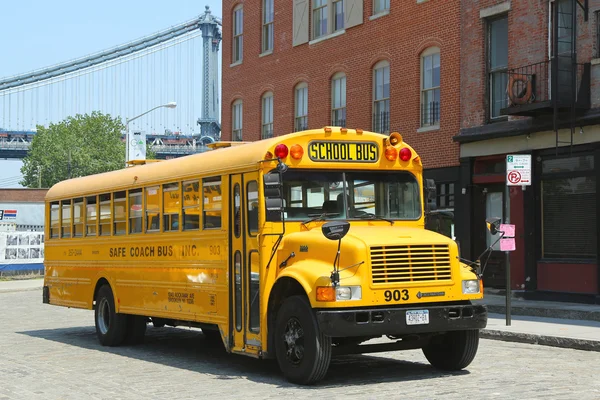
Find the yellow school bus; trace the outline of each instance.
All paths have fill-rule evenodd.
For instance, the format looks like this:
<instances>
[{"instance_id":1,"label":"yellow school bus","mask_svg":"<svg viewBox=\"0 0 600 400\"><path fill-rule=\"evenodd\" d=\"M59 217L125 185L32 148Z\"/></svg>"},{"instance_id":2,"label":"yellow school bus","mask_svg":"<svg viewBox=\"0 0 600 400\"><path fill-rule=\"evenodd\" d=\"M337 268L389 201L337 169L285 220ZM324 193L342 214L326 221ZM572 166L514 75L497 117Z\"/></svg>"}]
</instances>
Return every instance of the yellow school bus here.
<instances>
[{"instance_id":1,"label":"yellow school bus","mask_svg":"<svg viewBox=\"0 0 600 400\"><path fill-rule=\"evenodd\" d=\"M486 307L470 302L483 296L482 282L474 269L460 262L456 242L424 228L425 207L430 190L424 190L422 160L397 132L390 135L337 127L327 127L280 136L252 143L220 143L210 152L59 182L46 195L46 223L44 303L94 310L97 335L101 345L135 344L142 341L149 323L156 327L184 325L201 328L208 340L221 340L228 352L260 358L276 358L285 377L294 383L309 384L324 378L333 355L421 348L433 366L447 370L465 369L477 354L479 330L487 324Z\"/></svg>"}]
</instances>

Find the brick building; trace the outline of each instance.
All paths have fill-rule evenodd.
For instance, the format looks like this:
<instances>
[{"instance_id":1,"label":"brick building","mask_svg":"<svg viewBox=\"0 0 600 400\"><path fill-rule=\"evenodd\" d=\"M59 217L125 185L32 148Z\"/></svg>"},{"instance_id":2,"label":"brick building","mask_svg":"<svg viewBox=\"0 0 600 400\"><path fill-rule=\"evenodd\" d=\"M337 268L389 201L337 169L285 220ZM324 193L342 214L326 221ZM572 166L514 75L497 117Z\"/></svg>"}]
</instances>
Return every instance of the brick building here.
<instances>
[{"instance_id":1,"label":"brick building","mask_svg":"<svg viewBox=\"0 0 600 400\"><path fill-rule=\"evenodd\" d=\"M304 129L331 125L365 129L383 133L398 131L421 155L428 176L439 182L440 207L453 207L454 184L458 179L458 144L451 139L458 133L460 122L460 22L459 3L436 0L416 0L399 3L388 0L327 0L261 1L225 0L223 4L222 140L252 141Z\"/></svg>"},{"instance_id":2,"label":"brick building","mask_svg":"<svg viewBox=\"0 0 600 400\"><path fill-rule=\"evenodd\" d=\"M484 219L491 216L502 217L508 200L510 222L516 225L516 251L510 254L511 288L525 290L526 294L549 295L555 298L579 296L599 300L600 276L598 261L598 209L600 205L596 191L600 165L600 61L598 49L598 13L600 1L552 0L520 1L483 0L461 0L461 130L455 140L460 143L460 183L457 189L457 213L463 222L456 228L464 257L475 256L494 240L485 233ZM524 188L512 186L506 195L506 158L514 154L529 154L532 160L532 185ZM487 286L506 287L504 253L495 251L483 278Z\"/></svg>"}]
</instances>

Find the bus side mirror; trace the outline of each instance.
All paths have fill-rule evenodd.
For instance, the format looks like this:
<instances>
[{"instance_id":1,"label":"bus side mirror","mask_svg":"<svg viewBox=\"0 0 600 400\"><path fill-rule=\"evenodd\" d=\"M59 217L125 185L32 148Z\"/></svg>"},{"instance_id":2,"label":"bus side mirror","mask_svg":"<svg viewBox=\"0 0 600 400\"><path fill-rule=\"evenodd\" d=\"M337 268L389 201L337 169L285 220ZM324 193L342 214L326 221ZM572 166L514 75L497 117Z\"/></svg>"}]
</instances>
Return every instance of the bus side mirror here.
<instances>
[{"instance_id":1,"label":"bus side mirror","mask_svg":"<svg viewBox=\"0 0 600 400\"><path fill-rule=\"evenodd\" d=\"M279 222L283 221L283 201L282 197L283 191L283 186L280 172L271 172L263 175L264 190L266 213L266 221L273 222Z\"/></svg>"},{"instance_id":2,"label":"bus side mirror","mask_svg":"<svg viewBox=\"0 0 600 400\"><path fill-rule=\"evenodd\" d=\"M494 235L498 233L498 231L500 224L500 218L497 218L494 217L486 219L486 225L491 235Z\"/></svg>"},{"instance_id":3,"label":"bus side mirror","mask_svg":"<svg viewBox=\"0 0 600 400\"><path fill-rule=\"evenodd\" d=\"M435 180L431 179L424 179L424 187L426 202L426 207L427 211L435 210L437 207L436 201L437 199L437 190Z\"/></svg>"}]
</instances>

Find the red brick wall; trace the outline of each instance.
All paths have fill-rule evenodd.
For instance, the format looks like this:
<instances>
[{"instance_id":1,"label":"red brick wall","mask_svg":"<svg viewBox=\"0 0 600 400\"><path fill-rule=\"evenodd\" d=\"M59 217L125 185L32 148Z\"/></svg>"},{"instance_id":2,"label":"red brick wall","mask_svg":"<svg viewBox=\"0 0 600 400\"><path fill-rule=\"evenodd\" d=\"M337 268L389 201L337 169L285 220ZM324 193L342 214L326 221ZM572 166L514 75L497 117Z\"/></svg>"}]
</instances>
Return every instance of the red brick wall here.
<instances>
[{"instance_id":1,"label":"red brick wall","mask_svg":"<svg viewBox=\"0 0 600 400\"><path fill-rule=\"evenodd\" d=\"M458 133L460 113L459 95L460 19L458 2L431 0L417 5L416 0L401 2L392 1L389 15L370 21L373 7L372 0L364 0L364 24L345 30L346 34L311 45L292 46L292 1L275 0L274 32L275 36L273 54L259 58L261 39L261 0L235 1L223 0L222 140L231 140L231 105L236 98L243 98L243 140L257 140L260 136L261 121L260 117L261 95L267 91L274 93L274 131L276 136L292 132L294 113L293 106L294 86L301 81L308 81L309 113L309 128L315 128L330 125L330 79L336 72L345 71L347 82L347 127L371 130L372 98L372 68L378 61L388 60L390 64L391 130L399 132L420 154L427 169L458 165L458 145L451 140ZM441 93L440 130L427 132L416 132L420 125L420 53L431 46L440 47L441 71ZM244 52L242 64L231 68L232 9L241 2L244 7Z\"/></svg>"},{"instance_id":2,"label":"red brick wall","mask_svg":"<svg viewBox=\"0 0 600 400\"><path fill-rule=\"evenodd\" d=\"M48 189L36 189L16 188L14 189L0 189L0 202L38 202L43 203Z\"/></svg>"},{"instance_id":3,"label":"red brick wall","mask_svg":"<svg viewBox=\"0 0 600 400\"><path fill-rule=\"evenodd\" d=\"M462 28L461 39L461 128L467 128L486 124L486 27L485 20L480 18L480 10L506 2L506 0L461 0L461 24ZM550 9L548 0L533 0L525 1L511 0L511 9L508 13L509 68L516 68L547 60L549 56L548 30ZM578 34L577 41L578 63L585 63L590 61L594 54L595 42L596 17L593 12L600 9L600 0L590 0L589 5L589 21L584 21L582 9L577 6L578 18ZM592 82L593 86L599 82Z\"/></svg>"}]
</instances>

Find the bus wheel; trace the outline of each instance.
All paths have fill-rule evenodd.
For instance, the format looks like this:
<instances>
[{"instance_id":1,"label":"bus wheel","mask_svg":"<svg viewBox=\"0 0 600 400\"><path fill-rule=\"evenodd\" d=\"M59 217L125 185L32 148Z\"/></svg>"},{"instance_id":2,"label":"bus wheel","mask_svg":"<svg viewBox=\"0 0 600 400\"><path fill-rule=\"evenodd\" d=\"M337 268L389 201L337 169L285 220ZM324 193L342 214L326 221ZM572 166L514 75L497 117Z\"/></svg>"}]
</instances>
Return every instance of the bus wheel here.
<instances>
[{"instance_id":1,"label":"bus wheel","mask_svg":"<svg viewBox=\"0 0 600 400\"><path fill-rule=\"evenodd\" d=\"M464 330L462 331L454 331L448 332L442 335L433 337L428 345L423 348L423 353L432 366L443 370L452 371L460 370L468 366L473 360L477 352L479 340L479 330Z\"/></svg>"},{"instance_id":2,"label":"bus wheel","mask_svg":"<svg viewBox=\"0 0 600 400\"><path fill-rule=\"evenodd\" d=\"M95 311L95 324L97 336L102 346L117 346L121 344L125 338L126 333L127 315L116 313L113 293L109 285L102 285L97 293Z\"/></svg>"},{"instance_id":3,"label":"bus wheel","mask_svg":"<svg viewBox=\"0 0 600 400\"><path fill-rule=\"evenodd\" d=\"M133 315L127 315L127 330L125 340L127 344L135 345L143 342L146 330L147 324L147 318L143 316Z\"/></svg>"},{"instance_id":4,"label":"bus wheel","mask_svg":"<svg viewBox=\"0 0 600 400\"><path fill-rule=\"evenodd\" d=\"M277 361L286 378L291 382L299 384L311 384L323 379L330 365L332 344L331 339L319 331L317 321L308 301L304 296L292 296L285 300L277 314L275 330L275 348Z\"/></svg>"}]
</instances>

